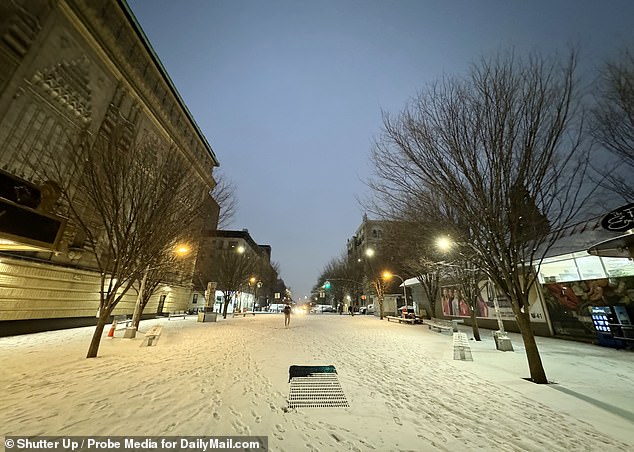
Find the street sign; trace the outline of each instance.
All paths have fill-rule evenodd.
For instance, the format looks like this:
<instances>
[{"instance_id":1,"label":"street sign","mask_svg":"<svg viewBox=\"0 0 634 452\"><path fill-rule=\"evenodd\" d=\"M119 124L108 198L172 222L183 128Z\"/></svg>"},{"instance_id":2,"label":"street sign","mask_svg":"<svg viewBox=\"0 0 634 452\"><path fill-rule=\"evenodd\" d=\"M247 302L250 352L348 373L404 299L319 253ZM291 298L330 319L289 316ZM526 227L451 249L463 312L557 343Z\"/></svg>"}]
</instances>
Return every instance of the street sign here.
<instances>
[{"instance_id":1,"label":"street sign","mask_svg":"<svg viewBox=\"0 0 634 452\"><path fill-rule=\"evenodd\" d=\"M620 207L612 211L602 218L601 226L608 231L619 232L624 232L634 228L634 203L630 203L630 204Z\"/></svg>"}]
</instances>

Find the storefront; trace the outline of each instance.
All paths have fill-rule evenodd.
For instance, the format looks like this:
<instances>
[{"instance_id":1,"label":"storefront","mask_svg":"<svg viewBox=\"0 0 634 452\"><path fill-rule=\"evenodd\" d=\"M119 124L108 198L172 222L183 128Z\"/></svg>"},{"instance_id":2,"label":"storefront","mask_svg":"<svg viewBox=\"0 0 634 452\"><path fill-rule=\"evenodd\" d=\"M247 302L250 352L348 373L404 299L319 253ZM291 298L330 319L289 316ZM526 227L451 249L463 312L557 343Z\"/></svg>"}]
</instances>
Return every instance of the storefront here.
<instances>
[{"instance_id":1,"label":"storefront","mask_svg":"<svg viewBox=\"0 0 634 452\"><path fill-rule=\"evenodd\" d=\"M561 255L545 259L542 264L538 276L543 288L543 295L550 316L554 334L575 338L596 340L597 332L592 319L592 307L601 306L623 306L630 319L634 318L634 261L628 259L592 256L585 251Z\"/></svg>"},{"instance_id":2,"label":"storefront","mask_svg":"<svg viewBox=\"0 0 634 452\"><path fill-rule=\"evenodd\" d=\"M517 327L510 301L500 289L495 290L493 285L490 281L484 280L478 284L480 290L478 296L476 307L476 316L479 325L488 328L497 328L498 315L500 320L504 322L505 327L511 331L517 331ZM454 317L466 319L470 317L470 310L463 293L459 285L442 285L441 290L441 295L440 299L443 316L447 318ZM535 331L541 334L548 334L547 317L544 313L542 302L537 291L534 287L529 294L531 320L534 324ZM496 301L498 306L498 314L495 307Z\"/></svg>"}]
</instances>

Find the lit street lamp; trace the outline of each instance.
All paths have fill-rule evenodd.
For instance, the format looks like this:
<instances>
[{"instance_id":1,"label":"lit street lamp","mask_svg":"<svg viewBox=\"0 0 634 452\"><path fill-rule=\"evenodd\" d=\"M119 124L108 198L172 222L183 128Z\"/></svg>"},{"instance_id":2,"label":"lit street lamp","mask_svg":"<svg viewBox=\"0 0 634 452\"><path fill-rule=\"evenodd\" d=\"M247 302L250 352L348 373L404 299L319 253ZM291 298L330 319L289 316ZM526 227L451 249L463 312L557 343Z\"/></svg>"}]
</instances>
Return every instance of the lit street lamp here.
<instances>
[{"instance_id":1,"label":"lit street lamp","mask_svg":"<svg viewBox=\"0 0 634 452\"><path fill-rule=\"evenodd\" d=\"M257 281L257 278L253 277L252 276L249 280L249 286L253 285L254 287L254 294L253 311L253 315L255 315L256 308L257 302L257 292L258 288L261 288L263 284L262 281Z\"/></svg>"},{"instance_id":2,"label":"lit street lamp","mask_svg":"<svg viewBox=\"0 0 634 452\"><path fill-rule=\"evenodd\" d=\"M512 345L510 339L506 334L500 312L497 294L497 289L490 276L488 276L487 287L487 297L489 300L493 299L494 308L497 320L499 331L494 334L497 349L503 351L513 351ZM479 250L478 250L469 243L455 242L447 237L441 237L435 242L438 248L444 251L449 251L454 244L468 247L478 254L480 254Z\"/></svg>"},{"instance_id":3,"label":"lit street lamp","mask_svg":"<svg viewBox=\"0 0 634 452\"><path fill-rule=\"evenodd\" d=\"M384 279L391 279L391 277L396 277L400 279L402 283L403 287L404 301L404 305L407 310L407 295L405 283L404 279L400 276L392 273L388 271L383 271L382 275ZM398 315L398 306L396 310L396 315Z\"/></svg>"},{"instance_id":4,"label":"lit street lamp","mask_svg":"<svg viewBox=\"0 0 634 452\"><path fill-rule=\"evenodd\" d=\"M146 284L149 271L161 268L163 266L156 266L154 267L146 266L143 275L137 297L131 325L127 327L123 338L135 338L137 330L135 325L140 321L142 307L141 307ZM183 257L190 253L190 248L185 244L180 244L174 249L174 253L178 256Z\"/></svg>"}]
</instances>

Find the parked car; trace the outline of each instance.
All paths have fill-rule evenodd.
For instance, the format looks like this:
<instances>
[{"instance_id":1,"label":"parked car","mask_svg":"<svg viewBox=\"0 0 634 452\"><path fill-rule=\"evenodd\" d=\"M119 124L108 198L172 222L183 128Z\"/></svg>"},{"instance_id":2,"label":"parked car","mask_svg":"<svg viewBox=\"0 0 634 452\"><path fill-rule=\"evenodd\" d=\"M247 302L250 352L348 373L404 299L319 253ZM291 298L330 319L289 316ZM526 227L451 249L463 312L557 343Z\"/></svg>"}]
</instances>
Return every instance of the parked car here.
<instances>
[{"instance_id":1,"label":"parked car","mask_svg":"<svg viewBox=\"0 0 634 452\"><path fill-rule=\"evenodd\" d=\"M362 314L374 314L374 305L372 304L365 306L360 306L359 309L359 313Z\"/></svg>"}]
</instances>

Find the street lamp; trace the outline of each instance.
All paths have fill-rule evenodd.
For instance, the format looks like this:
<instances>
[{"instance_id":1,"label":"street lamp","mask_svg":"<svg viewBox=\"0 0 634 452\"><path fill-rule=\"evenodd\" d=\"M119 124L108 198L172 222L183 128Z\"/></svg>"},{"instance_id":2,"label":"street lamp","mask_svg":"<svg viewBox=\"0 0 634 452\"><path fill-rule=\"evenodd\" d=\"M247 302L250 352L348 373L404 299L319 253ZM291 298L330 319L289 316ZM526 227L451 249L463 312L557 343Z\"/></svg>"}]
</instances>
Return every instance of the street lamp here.
<instances>
[{"instance_id":1,"label":"street lamp","mask_svg":"<svg viewBox=\"0 0 634 452\"><path fill-rule=\"evenodd\" d=\"M146 284L149 271L159 269L165 265L151 267L147 265L144 270L143 275L137 297L133 316L131 324L125 331L124 338L135 338L136 336L137 329L135 325L140 321L141 312L142 308L141 307ZM178 244L173 251L176 256L183 257L189 254L191 250L187 244Z\"/></svg>"},{"instance_id":2,"label":"street lamp","mask_svg":"<svg viewBox=\"0 0 634 452\"><path fill-rule=\"evenodd\" d=\"M249 286L253 285L254 287L254 294L253 311L253 315L255 315L257 299L257 292L258 288L261 288L263 284L262 281L257 281L257 277L251 277L249 280Z\"/></svg>"},{"instance_id":3,"label":"street lamp","mask_svg":"<svg viewBox=\"0 0 634 452\"><path fill-rule=\"evenodd\" d=\"M496 348L503 351L513 351L510 339L506 334L500 312L497 294L497 289L489 275L487 275L487 297L490 301L492 297L499 330L498 332L494 333L494 337L496 340ZM436 242L437 247L443 251L449 251L453 245L465 246L471 248L476 254L480 255L480 252L471 244L467 242L454 242L448 237L439 237Z\"/></svg>"},{"instance_id":4,"label":"street lamp","mask_svg":"<svg viewBox=\"0 0 634 452\"><path fill-rule=\"evenodd\" d=\"M404 301L404 305L407 310L407 295L405 283L404 279L400 276L392 273L388 271L383 271L382 275L384 279L391 279L392 277L396 277L400 279L402 283L403 287ZM396 313L398 316L398 308L397 306Z\"/></svg>"}]
</instances>

